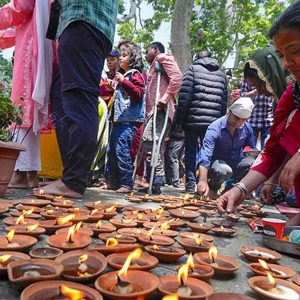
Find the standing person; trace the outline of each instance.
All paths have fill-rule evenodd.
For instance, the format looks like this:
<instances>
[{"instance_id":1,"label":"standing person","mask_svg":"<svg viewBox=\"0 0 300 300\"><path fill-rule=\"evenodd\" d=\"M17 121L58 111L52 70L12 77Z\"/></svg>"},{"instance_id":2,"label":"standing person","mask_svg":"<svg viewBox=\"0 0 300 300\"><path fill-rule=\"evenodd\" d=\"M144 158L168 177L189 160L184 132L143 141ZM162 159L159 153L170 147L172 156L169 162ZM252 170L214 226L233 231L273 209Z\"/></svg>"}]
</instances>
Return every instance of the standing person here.
<instances>
[{"instance_id":1,"label":"standing person","mask_svg":"<svg viewBox=\"0 0 300 300\"><path fill-rule=\"evenodd\" d=\"M202 143L208 126L213 122L226 114L228 97L227 92L227 79L225 74L220 70L218 62L211 57L211 52L204 50L198 54L196 59L184 75L183 82L179 94L178 106L175 119L176 124L181 125L185 132L185 162L186 184L186 192L194 193L196 185L196 160L197 154Z\"/></svg>"},{"instance_id":2,"label":"standing person","mask_svg":"<svg viewBox=\"0 0 300 300\"><path fill-rule=\"evenodd\" d=\"M36 172L41 170L40 146L40 130L48 124L49 118L49 98L52 76L54 44L45 38L49 17L49 6L51 1L39 0L12 0L7 4L0 8L0 50L16 45L15 46L12 87L11 100L17 106L22 106L22 125L14 132L13 141L22 143L25 147L26 151L21 152L17 160L14 173L8 187L15 188L30 188L37 187L39 184Z\"/></svg>"},{"instance_id":3,"label":"standing person","mask_svg":"<svg viewBox=\"0 0 300 300\"><path fill-rule=\"evenodd\" d=\"M235 182L241 179L249 170L255 158L249 156L244 157L243 150L246 146L255 148L253 137L253 132L250 124L246 122L252 112L254 105L250 98L242 97L235 101L229 108L227 115L220 118L215 121L209 126L205 135L200 154L199 181L197 188L199 194L207 196L214 199L218 196L217 192L225 182L232 177Z\"/></svg>"},{"instance_id":4,"label":"standing person","mask_svg":"<svg viewBox=\"0 0 300 300\"><path fill-rule=\"evenodd\" d=\"M151 158L153 146L153 116L156 98L156 90L157 84L160 84L157 107L156 130L156 142L158 141L158 137L162 130L164 123L165 117L168 117L168 123L167 130L164 136L165 137L173 119L175 110L174 105L174 100L175 96L179 90L182 80L182 74L174 57L170 54L165 54L165 47L159 42L153 42L147 47L145 60L150 64L149 74L147 79L146 102L146 111L147 123L143 135L143 148L146 155L146 178L149 183L151 171ZM164 169L162 159L162 152L159 148L158 155L158 160L155 168L152 192L154 194L160 194L161 190L160 189L164 175ZM166 73L161 75L160 83L158 83L158 75L155 69L155 62L159 62ZM169 115L166 116L166 110L168 105L170 105ZM149 192L146 188L144 191Z\"/></svg>"},{"instance_id":5,"label":"standing person","mask_svg":"<svg viewBox=\"0 0 300 300\"><path fill-rule=\"evenodd\" d=\"M300 132L299 128L300 116L300 57L300 1L298 0L287 8L274 23L270 30L270 36L273 40L277 52L282 61L283 67L294 75L295 80L289 84L286 90L280 99L275 114L274 123L270 131L270 137L267 142L265 148L254 164L248 174L233 188L224 194L218 201L218 207L220 211L225 211L232 212L247 196L247 194L274 175L278 169L281 169L278 178L278 182L286 193L290 193L295 185L296 201L297 206L300 206ZM264 79L270 87L276 88L275 76ZM277 74L273 70L272 74ZM264 74L259 71L258 74Z\"/></svg>"},{"instance_id":6,"label":"standing person","mask_svg":"<svg viewBox=\"0 0 300 300\"><path fill-rule=\"evenodd\" d=\"M124 75L118 72L116 74L115 79L118 83L116 87L116 94L113 109L113 113L112 117L113 123L109 141L107 165L107 176L108 180L107 185L107 189L114 189L119 193L130 193L133 187L133 166L130 154L133 139L137 129L137 124L143 124L145 120L145 110L144 95L145 85L143 77L141 73L143 69L142 55L140 49L132 42L123 44L120 48L120 60L119 58L120 67L125 73Z\"/></svg>"},{"instance_id":7,"label":"standing person","mask_svg":"<svg viewBox=\"0 0 300 300\"><path fill-rule=\"evenodd\" d=\"M44 187L45 194L62 195L73 198L81 198L86 188L90 166L96 151L98 124L98 89L105 58L111 50L115 29L118 4L117 0L60 0L61 5L57 37L59 39L58 54L59 68L52 87L51 101L57 136L59 146L64 168L62 178Z\"/></svg>"}]
</instances>

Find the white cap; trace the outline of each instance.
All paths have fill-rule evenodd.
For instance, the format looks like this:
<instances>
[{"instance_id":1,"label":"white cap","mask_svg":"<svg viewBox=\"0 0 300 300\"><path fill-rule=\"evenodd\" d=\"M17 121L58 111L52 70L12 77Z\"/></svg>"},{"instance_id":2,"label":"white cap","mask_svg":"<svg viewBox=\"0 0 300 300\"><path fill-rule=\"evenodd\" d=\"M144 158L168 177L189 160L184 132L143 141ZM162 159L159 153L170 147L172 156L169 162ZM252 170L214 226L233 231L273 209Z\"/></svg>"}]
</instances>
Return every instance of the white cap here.
<instances>
[{"instance_id":1,"label":"white cap","mask_svg":"<svg viewBox=\"0 0 300 300\"><path fill-rule=\"evenodd\" d=\"M254 105L251 98L249 97L241 97L233 103L229 108L230 111L235 115L241 118L245 119L249 118L251 114L254 107Z\"/></svg>"}]
</instances>

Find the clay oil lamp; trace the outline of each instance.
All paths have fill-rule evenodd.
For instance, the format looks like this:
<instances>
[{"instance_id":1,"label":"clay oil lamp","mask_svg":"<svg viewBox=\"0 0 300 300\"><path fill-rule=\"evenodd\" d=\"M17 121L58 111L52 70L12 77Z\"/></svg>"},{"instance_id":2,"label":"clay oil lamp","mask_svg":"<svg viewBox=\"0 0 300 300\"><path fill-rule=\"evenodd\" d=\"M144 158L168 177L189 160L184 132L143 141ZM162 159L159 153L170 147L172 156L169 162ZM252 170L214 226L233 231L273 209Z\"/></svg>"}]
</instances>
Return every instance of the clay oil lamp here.
<instances>
[{"instance_id":1,"label":"clay oil lamp","mask_svg":"<svg viewBox=\"0 0 300 300\"><path fill-rule=\"evenodd\" d=\"M188 225L191 229L192 231L200 233L205 233L209 231L212 227L206 224L202 223L189 223Z\"/></svg>"},{"instance_id":2,"label":"clay oil lamp","mask_svg":"<svg viewBox=\"0 0 300 300\"><path fill-rule=\"evenodd\" d=\"M216 227L220 227L222 226L226 228L232 228L234 226L234 222L231 221L226 219L221 218L218 218L210 220L210 223L214 225Z\"/></svg>"},{"instance_id":3,"label":"clay oil lamp","mask_svg":"<svg viewBox=\"0 0 300 300\"><path fill-rule=\"evenodd\" d=\"M94 231L94 237L99 237L97 236L101 233L110 233L115 231L116 229L117 228L110 223L102 222L104 221L100 220L96 223L94 223L84 224L84 227L86 227Z\"/></svg>"},{"instance_id":4,"label":"clay oil lamp","mask_svg":"<svg viewBox=\"0 0 300 300\"><path fill-rule=\"evenodd\" d=\"M115 205L112 205L112 206L105 208L102 210L100 210L100 212L103 216L102 219L105 220L109 220L117 215L119 213L116 210Z\"/></svg>"},{"instance_id":5,"label":"clay oil lamp","mask_svg":"<svg viewBox=\"0 0 300 300\"><path fill-rule=\"evenodd\" d=\"M44 228L45 228L47 234L54 234L57 230L62 228L69 227L74 223L70 222L73 221L75 217L73 214L71 214L64 217L60 217L53 220L50 220L40 221L40 226Z\"/></svg>"},{"instance_id":6,"label":"clay oil lamp","mask_svg":"<svg viewBox=\"0 0 300 300\"><path fill-rule=\"evenodd\" d=\"M33 212L38 214L42 213L40 212L43 211L43 208L29 205L17 204L19 205L15 206L16 209L20 211L34 209L34 211Z\"/></svg>"},{"instance_id":7,"label":"clay oil lamp","mask_svg":"<svg viewBox=\"0 0 300 300\"><path fill-rule=\"evenodd\" d=\"M58 248L62 250L67 251L82 249L90 245L92 241L91 237L88 235L79 232L75 232L75 228L76 226L74 223L74 225L70 227L69 231L66 233L61 233L53 235L48 237L48 244L53 247Z\"/></svg>"},{"instance_id":8,"label":"clay oil lamp","mask_svg":"<svg viewBox=\"0 0 300 300\"><path fill-rule=\"evenodd\" d=\"M143 225L144 228L148 229L152 229L154 227L160 226L163 222L164 221L159 221L155 222L151 221L149 222L145 222Z\"/></svg>"},{"instance_id":9,"label":"clay oil lamp","mask_svg":"<svg viewBox=\"0 0 300 300\"><path fill-rule=\"evenodd\" d=\"M0 215L1 215L9 211L10 208L7 206L5 207L0 207Z\"/></svg>"},{"instance_id":10,"label":"clay oil lamp","mask_svg":"<svg viewBox=\"0 0 300 300\"><path fill-rule=\"evenodd\" d=\"M154 268L158 265L158 260L157 258L153 256L143 252L137 257L132 259L129 266L128 265L128 270L142 270L146 271L150 270ZM121 269L130 253L126 252L124 253L117 253L111 254L107 256L107 261L110 266L116 270L117 270ZM140 248L133 250L136 251L142 250Z\"/></svg>"},{"instance_id":11,"label":"clay oil lamp","mask_svg":"<svg viewBox=\"0 0 300 300\"><path fill-rule=\"evenodd\" d=\"M120 213L125 207L126 206L122 204L117 201L113 203L108 203L104 204L105 209L110 208L110 210L114 210L114 209L118 212Z\"/></svg>"},{"instance_id":12,"label":"clay oil lamp","mask_svg":"<svg viewBox=\"0 0 300 300\"><path fill-rule=\"evenodd\" d=\"M119 244L117 240L113 238L108 238L105 244L100 244L96 245L91 249L101 253L106 256L107 255L115 253L118 253L131 251L137 248L138 247L137 244Z\"/></svg>"},{"instance_id":13,"label":"clay oil lamp","mask_svg":"<svg viewBox=\"0 0 300 300\"><path fill-rule=\"evenodd\" d=\"M126 299L131 300L144 299L155 290L156 290L159 284L159 279L154 275L149 272L142 271L138 270L128 270L132 260L138 259L142 252L141 248L138 248L129 254L122 268L118 271L107 273L101 276L95 281L95 285L96 289L100 291L104 295L111 299L117 299L115 300Z\"/></svg>"},{"instance_id":14,"label":"clay oil lamp","mask_svg":"<svg viewBox=\"0 0 300 300\"><path fill-rule=\"evenodd\" d=\"M116 218L112 218L111 220L110 218L110 223L118 229L123 228L135 228L137 226L137 222L136 222L132 219L128 219L120 218L122 219Z\"/></svg>"},{"instance_id":15,"label":"clay oil lamp","mask_svg":"<svg viewBox=\"0 0 300 300\"><path fill-rule=\"evenodd\" d=\"M48 220L56 219L57 218L62 217L63 213L67 212L65 211L67 210L62 208L56 207L52 207L50 208L46 208L40 212L41 216Z\"/></svg>"},{"instance_id":16,"label":"clay oil lamp","mask_svg":"<svg viewBox=\"0 0 300 300\"><path fill-rule=\"evenodd\" d=\"M179 234L181 237L186 238L193 239L198 238L202 240L206 240L205 241L210 243L214 241L214 238L212 236L200 233L192 232L180 232Z\"/></svg>"},{"instance_id":17,"label":"clay oil lamp","mask_svg":"<svg viewBox=\"0 0 300 300\"><path fill-rule=\"evenodd\" d=\"M92 201L86 202L85 201L84 206L88 208L90 210L99 209L103 209L104 207L104 203L103 205L101 200L96 200L98 201L90 202Z\"/></svg>"},{"instance_id":18,"label":"clay oil lamp","mask_svg":"<svg viewBox=\"0 0 300 300\"><path fill-rule=\"evenodd\" d=\"M190 277L188 277L188 273L189 267L186 263L179 268L177 276L171 275L160 277L160 281L159 290L163 295L170 294L177 294L178 298L183 300L194 299L205 300L208 296L214 292L214 289L207 283L203 281Z\"/></svg>"},{"instance_id":19,"label":"clay oil lamp","mask_svg":"<svg viewBox=\"0 0 300 300\"><path fill-rule=\"evenodd\" d=\"M243 246L240 251L248 260L256 262L260 259L264 260L267 262L275 263L275 262L279 261L282 257L280 254L275 251L267 249L267 248L255 246Z\"/></svg>"},{"instance_id":20,"label":"clay oil lamp","mask_svg":"<svg viewBox=\"0 0 300 300\"><path fill-rule=\"evenodd\" d=\"M51 247L41 247L39 248L35 248L30 251L29 254L32 258L45 259L54 259L63 253L63 251L57 248Z\"/></svg>"},{"instance_id":21,"label":"clay oil lamp","mask_svg":"<svg viewBox=\"0 0 300 300\"><path fill-rule=\"evenodd\" d=\"M56 196L50 194L46 194L43 189L39 189L38 191L34 191L33 194L32 194L28 196L33 196L37 198L37 199L41 199L53 201Z\"/></svg>"},{"instance_id":22,"label":"clay oil lamp","mask_svg":"<svg viewBox=\"0 0 300 300\"><path fill-rule=\"evenodd\" d=\"M39 281L50 280L54 280L60 278L63 271L63 266L59 263L52 260L42 259L30 259L28 260L16 261L12 262L7 266L7 270L9 281L13 283L22 287L25 287L31 284Z\"/></svg>"},{"instance_id":23,"label":"clay oil lamp","mask_svg":"<svg viewBox=\"0 0 300 300\"><path fill-rule=\"evenodd\" d=\"M152 229L148 231L146 235L139 235L138 238L139 241L146 245L153 244L151 245L165 246L169 246L173 245L175 241L171 238L166 236L161 235L154 235L153 233L155 229L155 227L154 225Z\"/></svg>"},{"instance_id":24,"label":"clay oil lamp","mask_svg":"<svg viewBox=\"0 0 300 300\"><path fill-rule=\"evenodd\" d=\"M21 300L35 300L39 299L48 300L94 300L103 300L103 297L96 290L85 285L73 282L67 281L62 281L52 280L50 281L38 282L31 285L24 289L21 295Z\"/></svg>"},{"instance_id":25,"label":"clay oil lamp","mask_svg":"<svg viewBox=\"0 0 300 300\"><path fill-rule=\"evenodd\" d=\"M117 230L118 234L129 236L132 236L136 238L141 234L147 234L147 231L143 229L133 228L122 228Z\"/></svg>"},{"instance_id":26,"label":"clay oil lamp","mask_svg":"<svg viewBox=\"0 0 300 300\"><path fill-rule=\"evenodd\" d=\"M60 201L52 202L51 205L55 207L68 208L72 208L74 205L74 201L70 200L62 200L64 201Z\"/></svg>"},{"instance_id":27,"label":"clay oil lamp","mask_svg":"<svg viewBox=\"0 0 300 300\"><path fill-rule=\"evenodd\" d=\"M0 275L6 274L7 272L7 265L11 262L16 261L27 260L31 258L26 254L20 252L8 251L1 251L0 254Z\"/></svg>"},{"instance_id":28,"label":"clay oil lamp","mask_svg":"<svg viewBox=\"0 0 300 300\"><path fill-rule=\"evenodd\" d=\"M214 293L207 298L207 300L221 300L219 299L226 300L255 300L255 299L246 295L242 294L227 292L217 292L219 293Z\"/></svg>"},{"instance_id":29,"label":"clay oil lamp","mask_svg":"<svg viewBox=\"0 0 300 300\"><path fill-rule=\"evenodd\" d=\"M268 264L263 260L259 259L257 263L252 263L248 265L251 270L258 275L262 275L267 276L267 273L270 272L272 276L276 278L287 279L293 277L296 273L295 271L287 267L274 264Z\"/></svg>"},{"instance_id":30,"label":"clay oil lamp","mask_svg":"<svg viewBox=\"0 0 300 300\"><path fill-rule=\"evenodd\" d=\"M186 220L192 221L201 215L200 214L200 213L193 211L180 208L176 209L171 209L170 212L171 215L176 218L180 218Z\"/></svg>"},{"instance_id":31,"label":"clay oil lamp","mask_svg":"<svg viewBox=\"0 0 300 300\"><path fill-rule=\"evenodd\" d=\"M7 226L20 225L33 225L38 223L38 221L37 220L25 218L25 216L23 214L18 217L8 217L3 219L3 223L7 225Z\"/></svg>"},{"instance_id":32,"label":"clay oil lamp","mask_svg":"<svg viewBox=\"0 0 300 300\"><path fill-rule=\"evenodd\" d=\"M173 230L187 226L189 222L181 219L179 218L174 218L170 220L169 221L170 229Z\"/></svg>"},{"instance_id":33,"label":"clay oil lamp","mask_svg":"<svg viewBox=\"0 0 300 300\"><path fill-rule=\"evenodd\" d=\"M185 255L186 251L178 247L170 246L169 246L168 246L147 245L146 247L145 245L145 250L155 257L161 262L168 263L174 262L184 255Z\"/></svg>"},{"instance_id":34,"label":"clay oil lamp","mask_svg":"<svg viewBox=\"0 0 300 300\"><path fill-rule=\"evenodd\" d=\"M117 240L119 244L125 244L136 243L137 241L138 240L134 237L133 236L129 236L117 233L118 232L115 232L111 233L102 233L98 235L98 238L105 243L109 238L113 238Z\"/></svg>"},{"instance_id":35,"label":"clay oil lamp","mask_svg":"<svg viewBox=\"0 0 300 300\"><path fill-rule=\"evenodd\" d=\"M139 203L143 202L143 199L141 197L134 195L130 196L132 195L129 195L124 198L130 202L135 203Z\"/></svg>"},{"instance_id":36,"label":"clay oil lamp","mask_svg":"<svg viewBox=\"0 0 300 300\"><path fill-rule=\"evenodd\" d=\"M153 234L157 235L160 234L164 235L165 236L170 237L172 238L177 236L178 234L178 232L173 230L170 230L170 224L168 220L166 220L166 221L160 224L159 227L154 230Z\"/></svg>"},{"instance_id":37,"label":"clay oil lamp","mask_svg":"<svg viewBox=\"0 0 300 300\"><path fill-rule=\"evenodd\" d=\"M137 224L139 226L144 226L142 225L146 222L149 222L150 220L150 219L146 214L140 213L135 214L137 215L130 215L124 216L124 219L134 219L134 220Z\"/></svg>"},{"instance_id":38,"label":"clay oil lamp","mask_svg":"<svg viewBox=\"0 0 300 300\"><path fill-rule=\"evenodd\" d=\"M197 263L211 266L214 270L216 274L227 274L232 273L238 270L240 266L239 265L236 261L236 260L227 256L222 255L218 255L217 250L218 249L214 246L210 248L208 254L207 252L197 253L194 256L194 258Z\"/></svg>"},{"instance_id":39,"label":"clay oil lamp","mask_svg":"<svg viewBox=\"0 0 300 300\"><path fill-rule=\"evenodd\" d=\"M15 235L15 230L13 229L5 236L0 236L0 250L4 251L6 250L26 252L28 249L37 243L37 239L33 237L24 235Z\"/></svg>"},{"instance_id":40,"label":"clay oil lamp","mask_svg":"<svg viewBox=\"0 0 300 300\"><path fill-rule=\"evenodd\" d=\"M12 217L18 217L22 215L23 214L26 218L33 219L37 220L41 218L41 215L36 213L34 213L34 208L30 208L32 209L20 211L16 210L15 211L11 211L11 213L10 213Z\"/></svg>"},{"instance_id":41,"label":"clay oil lamp","mask_svg":"<svg viewBox=\"0 0 300 300\"><path fill-rule=\"evenodd\" d=\"M31 225L15 225L6 227L6 231L8 232L13 229L15 229L15 233L19 235L26 235L35 237L39 237L40 235L45 233L45 229L39 226L39 223Z\"/></svg>"},{"instance_id":42,"label":"clay oil lamp","mask_svg":"<svg viewBox=\"0 0 300 300\"><path fill-rule=\"evenodd\" d=\"M21 204L26 205L40 207L44 207L50 204L52 202L48 200L31 199L24 199L20 201Z\"/></svg>"},{"instance_id":43,"label":"clay oil lamp","mask_svg":"<svg viewBox=\"0 0 300 300\"><path fill-rule=\"evenodd\" d=\"M297 275L293 276L292 280L294 284L298 285L299 287L300 285L300 275Z\"/></svg>"},{"instance_id":44,"label":"clay oil lamp","mask_svg":"<svg viewBox=\"0 0 300 300\"><path fill-rule=\"evenodd\" d=\"M218 227L215 227L211 229L216 235L226 237L232 236L236 231L235 230L231 228L227 228L222 226Z\"/></svg>"},{"instance_id":45,"label":"clay oil lamp","mask_svg":"<svg viewBox=\"0 0 300 300\"><path fill-rule=\"evenodd\" d=\"M102 211L98 209L94 209L90 211L89 211L88 215L88 219L84 222L92 223L95 223L102 219L103 217L103 209Z\"/></svg>"},{"instance_id":46,"label":"clay oil lamp","mask_svg":"<svg viewBox=\"0 0 300 300\"><path fill-rule=\"evenodd\" d=\"M191 252L187 260L188 270L188 276L191 277L199 279L207 282L213 277L214 273L214 269L210 266L206 265L202 265L196 264L194 263L192 254Z\"/></svg>"},{"instance_id":47,"label":"clay oil lamp","mask_svg":"<svg viewBox=\"0 0 300 300\"><path fill-rule=\"evenodd\" d=\"M300 300L300 287L294 284L282 279L276 279L272 276L270 272L267 272L267 276L256 276L249 279L248 282L249 285L254 291L265 299L288 300Z\"/></svg>"},{"instance_id":48,"label":"clay oil lamp","mask_svg":"<svg viewBox=\"0 0 300 300\"><path fill-rule=\"evenodd\" d=\"M177 241L184 249L188 251L193 253L207 251L210 249L211 245L211 244L204 240L198 237L196 236L198 235L193 235L193 238L179 238Z\"/></svg>"},{"instance_id":49,"label":"clay oil lamp","mask_svg":"<svg viewBox=\"0 0 300 300\"><path fill-rule=\"evenodd\" d=\"M87 227L82 227L82 222L80 222L76 224L75 228L75 232L77 232L88 235L88 236L92 237L94 234L93 230ZM65 227L67 228L62 228L56 231L56 234L63 233L67 233L70 227Z\"/></svg>"},{"instance_id":50,"label":"clay oil lamp","mask_svg":"<svg viewBox=\"0 0 300 300\"><path fill-rule=\"evenodd\" d=\"M79 250L75 250L61 255L55 259L55 261L62 264L64 268L62 275L63 278L67 280L80 282L87 281L94 279L102 273L105 269L107 265L106 258L101 254L95 251Z\"/></svg>"}]
</instances>

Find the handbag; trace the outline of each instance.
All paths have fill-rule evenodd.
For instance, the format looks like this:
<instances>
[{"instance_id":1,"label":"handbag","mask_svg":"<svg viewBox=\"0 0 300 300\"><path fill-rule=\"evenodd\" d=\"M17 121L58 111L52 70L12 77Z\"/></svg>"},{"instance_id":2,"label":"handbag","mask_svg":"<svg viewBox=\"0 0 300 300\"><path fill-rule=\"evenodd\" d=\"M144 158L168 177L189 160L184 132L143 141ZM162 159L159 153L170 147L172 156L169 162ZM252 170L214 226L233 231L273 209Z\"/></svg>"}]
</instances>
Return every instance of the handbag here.
<instances>
[{"instance_id":1,"label":"handbag","mask_svg":"<svg viewBox=\"0 0 300 300\"><path fill-rule=\"evenodd\" d=\"M60 11L61 7L59 0L55 0L51 3L49 21L46 36L46 38L51 40L55 40L56 39L56 35L59 22Z\"/></svg>"}]
</instances>

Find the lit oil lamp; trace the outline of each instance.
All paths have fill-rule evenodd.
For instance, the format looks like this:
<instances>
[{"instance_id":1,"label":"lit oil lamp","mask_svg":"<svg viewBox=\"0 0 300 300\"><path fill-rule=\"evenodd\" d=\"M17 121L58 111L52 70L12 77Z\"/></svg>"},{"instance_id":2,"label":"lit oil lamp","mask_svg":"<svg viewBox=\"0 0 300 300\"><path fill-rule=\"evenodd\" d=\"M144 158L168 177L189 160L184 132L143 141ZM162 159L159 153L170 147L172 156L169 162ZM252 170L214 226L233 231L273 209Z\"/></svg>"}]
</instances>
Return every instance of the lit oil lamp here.
<instances>
[{"instance_id":1,"label":"lit oil lamp","mask_svg":"<svg viewBox=\"0 0 300 300\"><path fill-rule=\"evenodd\" d=\"M15 248L20 246L20 244L16 242L12 242L16 231L17 230L13 229L6 235L6 238L8 243L7 248Z\"/></svg>"},{"instance_id":2,"label":"lit oil lamp","mask_svg":"<svg viewBox=\"0 0 300 300\"><path fill-rule=\"evenodd\" d=\"M11 262L15 261L26 260L30 259L30 257L26 254L20 252L10 251L1 251L0 254L0 275L6 275L7 273L7 265Z\"/></svg>"},{"instance_id":3,"label":"lit oil lamp","mask_svg":"<svg viewBox=\"0 0 300 300\"><path fill-rule=\"evenodd\" d=\"M169 294L171 295L166 295L161 299L164 300L178 300L179 299L177 294Z\"/></svg>"},{"instance_id":4,"label":"lit oil lamp","mask_svg":"<svg viewBox=\"0 0 300 300\"><path fill-rule=\"evenodd\" d=\"M288 300L300 300L300 288L297 286L284 280L280 279L275 280L275 279L268 270L267 277L263 276L259 276L253 277L248 280L249 285L253 290L267 299Z\"/></svg>"},{"instance_id":5,"label":"lit oil lamp","mask_svg":"<svg viewBox=\"0 0 300 300\"><path fill-rule=\"evenodd\" d=\"M146 247L145 245L145 250L155 257L161 262L170 263L176 261L186 253L186 251L181 248L177 247L169 246L147 245Z\"/></svg>"},{"instance_id":6,"label":"lit oil lamp","mask_svg":"<svg viewBox=\"0 0 300 300\"><path fill-rule=\"evenodd\" d=\"M216 258L218 253L217 248L213 246L214 247L211 247L208 252L208 253L211 263L210 265L213 267L217 267L219 266L217 262L216 263Z\"/></svg>"},{"instance_id":7,"label":"lit oil lamp","mask_svg":"<svg viewBox=\"0 0 300 300\"><path fill-rule=\"evenodd\" d=\"M193 233L191 236L191 238L181 238L176 241L186 250L193 253L201 251L207 251L210 249L211 245L211 244L203 239L197 234Z\"/></svg>"},{"instance_id":8,"label":"lit oil lamp","mask_svg":"<svg viewBox=\"0 0 300 300\"><path fill-rule=\"evenodd\" d=\"M191 296L192 295L192 291L190 287L189 287L185 284L187 280L188 275L189 265L187 264L185 264L181 266L178 271L177 279L180 285L179 286L177 292L178 296L181 297Z\"/></svg>"},{"instance_id":9,"label":"lit oil lamp","mask_svg":"<svg viewBox=\"0 0 300 300\"><path fill-rule=\"evenodd\" d=\"M276 262L282 258L282 256L278 253L277 252L263 247L253 246L243 246L240 251L248 260L253 261L258 261L258 259L262 259L268 262Z\"/></svg>"},{"instance_id":10,"label":"lit oil lamp","mask_svg":"<svg viewBox=\"0 0 300 300\"><path fill-rule=\"evenodd\" d=\"M16 225L26 225L27 223L25 220L25 219L23 214L19 216L16 221Z\"/></svg>"},{"instance_id":11,"label":"lit oil lamp","mask_svg":"<svg viewBox=\"0 0 300 300\"><path fill-rule=\"evenodd\" d=\"M8 261L12 256L11 254L7 254L0 256L0 264L3 268L4 263Z\"/></svg>"},{"instance_id":12,"label":"lit oil lamp","mask_svg":"<svg viewBox=\"0 0 300 300\"><path fill-rule=\"evenodd\" d=\"M215 234L221 236L225 237L232 236L236 231L234 229L230 228L226 228L221 225L220 227L215 227L211 229Z\"/></svg>"},{"instance_id":13,"label":"lit oil lamp","mask_svg":"<svg viewBox=\"0 0 300 300\"><path fill-rule=\"evenodd\" d=\"M76 300L84 299L85 297L85 293L81 291L75 289L69 288L69 287L65 285L61 285L59 290L61 295L67 297L67 299Z\"/></svg>"},{"instance_id":14,"label":"lit oil lamp","mask_svg":"<svg viewBox=\"0 0 300 300\"><path fill-rule=\"evenodd\" d=\"M32 246L37 243L37 239L29 236L21 235L15 235L16 230L12 228L6 236L0 236L0 250L4 250L11 249L16 251L21 250L27 250Z\"/></svg>"}]
</instances>

